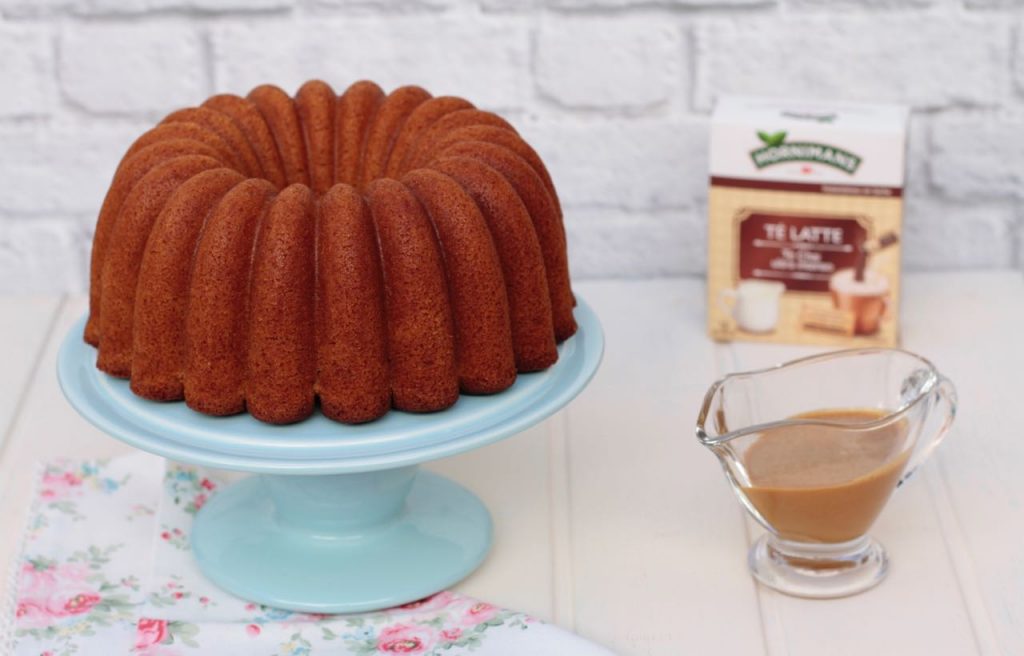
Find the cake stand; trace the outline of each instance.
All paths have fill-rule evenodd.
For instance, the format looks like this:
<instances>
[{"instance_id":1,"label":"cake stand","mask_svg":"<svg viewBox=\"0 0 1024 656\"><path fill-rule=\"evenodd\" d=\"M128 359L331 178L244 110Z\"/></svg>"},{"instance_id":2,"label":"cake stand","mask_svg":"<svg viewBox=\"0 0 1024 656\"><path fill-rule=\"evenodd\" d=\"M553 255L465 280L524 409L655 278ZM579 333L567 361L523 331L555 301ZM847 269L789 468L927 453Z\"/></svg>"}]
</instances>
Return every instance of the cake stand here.
<instances>
[{"instance_id":1,"label":"cake stand","mask_svg":"<svg viewBox=\"0 0 1024 656\"><path fill-rule=\"evenodd\" d=\"M581 300L574 311L580 330L559 347L559 362L543 372L520 375L512 388L492 396L461 396L455 406L441 413L415 414L393 411L372 423L354 426L333 422L319 413L301 423L284 426L265 424L245 415L215 418L192 411L183 403L158 403L134 396L126 380L111 377L95 369L96 350L82 341L85 317L75 324L63 342L58 359L58 377L67 400L87 420L110 435L136 447L176 461L255 474L223 489L198 512L193 525L192 548L200 569L216 585L244 599L290 610L324 613L356 612L380 609L420 599L453 585L479 566L490 547L492 528L489 512L475 495L445 477L418 469L422 463L468 451L525 430L565 406L585 387L600 365L604 338L595 313Z\"/></svg>"}]
</instances>

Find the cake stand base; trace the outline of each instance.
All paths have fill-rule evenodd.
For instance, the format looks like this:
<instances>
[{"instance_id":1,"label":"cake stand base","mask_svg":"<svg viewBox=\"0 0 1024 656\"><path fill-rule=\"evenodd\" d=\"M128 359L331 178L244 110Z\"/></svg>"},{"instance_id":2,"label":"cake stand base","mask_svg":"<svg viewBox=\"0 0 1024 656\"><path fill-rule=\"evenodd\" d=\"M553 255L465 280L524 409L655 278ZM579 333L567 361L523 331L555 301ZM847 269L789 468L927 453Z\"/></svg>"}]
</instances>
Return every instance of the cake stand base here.
<instances>
[{"instance_id":1,"label":"cake stand base","mask_svg":"<svg viewBox=\"0 0 1024 656\"><path fill-rule=\"evenodd\" d=\"M421 599L457 583L481 564L491 544L492 525L488 511L476 496L443 476L408 467L377 472L329 476L258 475L228 486L198 513L193 527L192 547L200 569L216 585L242 598L279 608L316 613L349 613L395 606Z\"/></svg>"}]
</instances>

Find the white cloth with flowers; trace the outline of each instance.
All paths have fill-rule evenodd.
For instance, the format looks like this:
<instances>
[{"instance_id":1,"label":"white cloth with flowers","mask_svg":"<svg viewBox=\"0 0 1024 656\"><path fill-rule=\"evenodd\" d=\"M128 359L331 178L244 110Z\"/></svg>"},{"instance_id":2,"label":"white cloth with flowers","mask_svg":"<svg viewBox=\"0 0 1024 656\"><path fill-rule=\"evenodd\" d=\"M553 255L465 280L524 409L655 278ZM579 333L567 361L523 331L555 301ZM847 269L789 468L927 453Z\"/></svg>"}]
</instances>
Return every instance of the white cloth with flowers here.
<instances>
[{"instance_id":1,"label":"white cloth with flowers","mask_svg":"<svg viewBox=\"0 0 1024 656\"><path fill-rule=\"evenodd\" d=\"M572 634L525 615L445 591L425 600L383 612L330 616L295 613L246 602L216 588L200 574L189 551L189 532L194 514L217 490L221 483L201 468L176 464L142 453L104 462L54 462L41 467L22 552L12 584L9 615L0 622L0 651L18 656L170 656L258 654L292 656L394 654L504 656L540 655L597 656L611 653Z\"/></svg>"}]
</instances>

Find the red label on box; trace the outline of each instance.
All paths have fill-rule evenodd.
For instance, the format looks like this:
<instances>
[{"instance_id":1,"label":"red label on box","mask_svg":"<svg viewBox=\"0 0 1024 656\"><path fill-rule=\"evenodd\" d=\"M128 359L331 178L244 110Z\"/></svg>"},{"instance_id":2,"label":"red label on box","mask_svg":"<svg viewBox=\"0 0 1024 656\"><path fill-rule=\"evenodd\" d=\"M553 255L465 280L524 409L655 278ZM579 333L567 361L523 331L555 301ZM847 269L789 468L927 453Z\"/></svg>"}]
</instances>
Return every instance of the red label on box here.
<instances>
[{"instance_id":1,"label":"red label on box","mask_svg":"<svg viewBox=\"0 0 1024 656\"><path fill-rule=\"evenodd\" d=\"M859 251L867 236L867 231L856 218L782 214L755 212L740 219L739 234L739 279L777 280L784 283L788 290L828 292L831 275L841 269L855 266Z\"/></svg>"}]
</instances>

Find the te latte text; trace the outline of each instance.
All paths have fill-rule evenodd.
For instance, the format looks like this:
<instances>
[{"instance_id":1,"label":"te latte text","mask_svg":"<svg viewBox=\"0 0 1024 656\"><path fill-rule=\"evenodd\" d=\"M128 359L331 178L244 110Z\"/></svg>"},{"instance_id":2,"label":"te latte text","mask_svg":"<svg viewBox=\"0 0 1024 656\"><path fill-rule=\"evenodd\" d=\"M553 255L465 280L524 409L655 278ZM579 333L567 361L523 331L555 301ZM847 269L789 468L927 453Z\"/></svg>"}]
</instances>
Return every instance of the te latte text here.
<instances>
[{"instance_id":1,"label":"te latte text","mask_svg":"<svg viewBox=\"0 0 1024 656\"><path fill-rule=\"evenodd\" d=\"M843 229L836 227L814 226L796 226L779 223L768 223L763 226L766 240L781 242L844 245Z\"/></svg>"}]
</instances>

